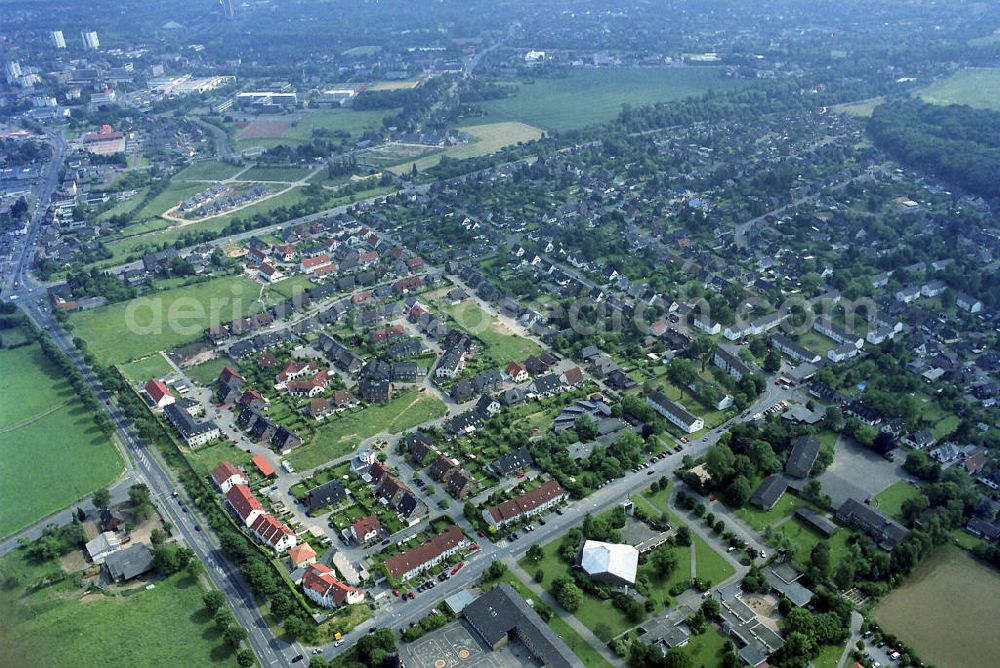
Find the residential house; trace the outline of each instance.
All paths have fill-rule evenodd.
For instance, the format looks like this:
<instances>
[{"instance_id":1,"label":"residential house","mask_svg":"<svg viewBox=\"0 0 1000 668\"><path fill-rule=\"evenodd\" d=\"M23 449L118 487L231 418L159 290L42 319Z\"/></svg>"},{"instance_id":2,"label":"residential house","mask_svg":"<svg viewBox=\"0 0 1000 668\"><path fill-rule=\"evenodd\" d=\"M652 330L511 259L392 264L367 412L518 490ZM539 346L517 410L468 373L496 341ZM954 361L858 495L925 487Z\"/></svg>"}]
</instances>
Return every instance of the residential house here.
<instances>
[{"instance_id":1,"label":"residential house","mask_svg":"<svg viewBox=\"0 0 1000 668\"><path fill-rule=\"evenodd\" d=\"M307 597L320 606L326 608L336 608L346 605L358 604L364 602L364 595L362 591L343 582L336 578L333 570L325 564L312 564L306 569L302 582L302 588Z\"/></svg>"},{"instance_id":2,"label":"residential house","mask_svg":"<svg viewBox=\"0 0 1000 668\"><path fill-rule=\"evenodd\" d=\"M144 385L144 391L152 403L157 408L162 409L169 405L174 403L175 399L165 383L157 379L151 379Z\"/></svg>"},{"instance_id":3,"label":"residential house","mask_svg":"<svg viewBox=\"0 0 1000 668\"><path fill-rule=\"evenodd\" d=\"M382 531L381 525L377 517L371 515L367 515L359 518L352 523L350 529L351 535L356 543L360 545L364 545L378 538Z\"/></svg>"},{"instance_id":4,"label":"residential house","mask_svg":"<svg viewBox=\"0 0 1000 668\"><path fill-rule=\"evenodd\" d=\"M232 487L237 484L245 486L249 485L249 481L245 475L228 461L223 461L212 470L211 477L215 485L223 494L227 494Z\"/></svg>"},{"instance_id":5,"label":"residential house","mask_svg":"<svg viewBox=\"0 0 1000 668\"><path fill-rule=\"evenodd\" d=\"M425 542L411 549L389 558L384 564L387 572L392 581L398 583L407 581L426 569L436 565L470 544L468 540L457 526L452 525Z\"/></svg>"},{"instance_id":6,"label":"residential house","mask_svg":"<svg viewBox=\"0 0 1000 668\"><path fill-rule=\"evenodd\" d=\"M716 348L713 354L712 360L713 364L724 371L738 382L753 373L752 369L736 355L729 352L721 348Z\"/></svg>"},{"instance_id":7,"label":"residential house","mask_svg":"<svg viewBox=\"0 0 1000 668\"><path fill-rule=\"evenodd\" d=\"M687 411L683 406L670 400L661 391L655 391L647 396L647 404L656 412L668 421L687 433L694 433L704 428L703 420Z\"/></svg>"},{"instance_id":8,"label":"residential house","mask_svg":"<svg viewBox=\"0 0 1000 668\"><path fill-rule=\"evenodd\" d=\"M264 509L262 505L256 498L247 486L241 484L237 484L232 486L226 494L226 501L231 511L246 527L250 527L258 517L264 513Z\"/></svg>"},{"instance_id":9,"label":"residential house","mask_svg":"<svg viewBox=\"0 0 1000 668\"><path fill-rule=\"evenodd\" d=\"M491 526L499 528L511 523L534 516L559 503L567 497L567 491L555 480L549 480L541 485L522 494L515 498L487 508L482 513L484 520Z\"/></svg>"},{"instance_id":10,"label":"residential house","mask_svg":"<svg viewBox=\"0 0 1000 668\"><path fill-rule=\"evenodd\" d=\"M337 481L330 481L313 488L308 491L305 498L309 510L314 513L325 508L339 504L347 498L348 493L344 485Z\"/></svg>"},{"instance_id":11,"label":"residential house","mask_svg":"<svg viewBox=\"0 0 1000 668\"><path fill-rule=\"evenodd\" d=\"M298 541L297 536L284 524L279 520L265 513L258 516L249 527L251 535L262 544L271 548L274 552L279 554L283 553L296 545Z\"/></svg>"}]
</instances>

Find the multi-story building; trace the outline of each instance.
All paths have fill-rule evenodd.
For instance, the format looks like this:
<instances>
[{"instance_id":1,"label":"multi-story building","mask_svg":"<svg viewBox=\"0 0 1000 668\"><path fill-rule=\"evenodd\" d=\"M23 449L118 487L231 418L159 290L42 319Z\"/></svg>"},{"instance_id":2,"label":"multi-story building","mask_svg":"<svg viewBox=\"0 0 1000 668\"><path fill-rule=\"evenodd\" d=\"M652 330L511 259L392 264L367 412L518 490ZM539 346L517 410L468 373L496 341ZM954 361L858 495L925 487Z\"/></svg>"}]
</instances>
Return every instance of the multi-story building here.
<instances>
[{"instance_id":1,"label":"multi-story building","mask_svg":"<svg viewBox=\"0 0 1000 668\"><path fill-rule=\"evenodd\" d=\"M65 40L62 30L58 30L50 32L50 41L53 47L57 49L66 49L66 44Z\"/></svg>"},{"instance_id":2,"label":"multi-story building","mask_svg":"<svg viewBox=\"0 0 1000 668\"><path fill-rule=\"evenodd\" d=\"M81 36L84 48L88 50L97 50L100 46L100 42L96 31L81 31Z\"/></svg>"},{"instance_id":3,"label":"multi-story building","mask_svg":"<svg viewBox=\"0 0 1000 668\"><path fill-rule=\"evenodd\" d=\"M410 579L422 571L439 563L469 544L468 540L457 526L451 525L444 531L418 546L392 557L385 562L385 567L388 574L395 582L402 582Z\"/></svg>"},{"instance_id":4,"label":"multi-story building","mask_svg":"<svg viewBox=\"0 0 1000 668\"><path fill-rule=\"evenodd\" d=\"M784 335L778 334L773 334L770 340L772 347L793 360L802 363L816 364L820 362L822 358L819 354L809 350Z\"/></svg>"},{"instance_id":5,"label":"multi-story building","mask_svg":"<svg viewBox=\"0 0 1000 668\"><path fill-rule=\"evenodd\" d=\"M704 428L703 419L692 414L679 404L670 400L661 391L653 391L647 398L647 404L656 412L670 422L687 433L694 433Z\"/></svg>"},{"instance_id":6,"label":"multi-story building","mask_svg":"<svg viewBox=\"0 0 1000 668\"><path fill-rule=\"evenodd\" d=\"M717 348L713 355L712 361L715 366L719 367L738 382L743 378L752 374L753 370L750 366L741 360L738 356L720 348Z\"/></svg>"},{"instance_id":7,"label":"multi-story building","mask_svg":"<svg viewBox=\"0 0 1000 668\"><path fill-rule=\"evenodd\" d=\"M485 509L482 514L483 518L490 526L499 528L516 521L529 518L542 512L559 503L567 497L567 491L555 480L550 480L535 488L530 490L515 498Z\"/></svg>"},{"instance_id":8,"label":"multi-story building","mask_svg":"<svg viewBox=\"0 0 1000 668\"><path fill-rule=\"evenodd\" d=\"M365 599L362 591L343 582L336 578L332 569L324 564L312 564L307 568L302 581L302 588L307 597L322 607L327 608L332 608L361 603Z\"/></svg>"}]
</instances>

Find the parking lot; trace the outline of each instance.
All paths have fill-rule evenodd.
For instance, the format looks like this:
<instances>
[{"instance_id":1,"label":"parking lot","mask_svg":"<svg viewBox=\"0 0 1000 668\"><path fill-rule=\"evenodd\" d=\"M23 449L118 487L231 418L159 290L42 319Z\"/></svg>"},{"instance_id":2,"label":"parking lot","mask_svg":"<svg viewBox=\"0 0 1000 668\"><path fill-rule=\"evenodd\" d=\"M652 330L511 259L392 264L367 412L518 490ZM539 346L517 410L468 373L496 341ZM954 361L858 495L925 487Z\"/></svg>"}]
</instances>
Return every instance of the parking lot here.
<instances>
[{"instance_id":1,"label":"parking lot","mask_svg":"<svg viewBox=\"0 0 1000 668\"><path fill-rule=\"evenodd\" d=\"M830 496L834 507L838 507L850 497L861 501L877 494L899 480L910 478L897 463L888 460L873 451L863 448L850 438L841 436L838 440L833 462L819 478L823 493Z\"/></svg>"},{"instance_id":2,"label":"parking lot","mask_svg":"<svg viewBox=\"0 0 1000 668\"><path fill-rule=\"evenodd\" d=\"M400 656L406 665L422 668L465 668L469 667L498 668L519 668L537 665L525 648L516 641L494 652L473 636L469 628L462 621L453 621L441 628L428 634L412 643L400 643Z\"/></svg>"}]
</instances>

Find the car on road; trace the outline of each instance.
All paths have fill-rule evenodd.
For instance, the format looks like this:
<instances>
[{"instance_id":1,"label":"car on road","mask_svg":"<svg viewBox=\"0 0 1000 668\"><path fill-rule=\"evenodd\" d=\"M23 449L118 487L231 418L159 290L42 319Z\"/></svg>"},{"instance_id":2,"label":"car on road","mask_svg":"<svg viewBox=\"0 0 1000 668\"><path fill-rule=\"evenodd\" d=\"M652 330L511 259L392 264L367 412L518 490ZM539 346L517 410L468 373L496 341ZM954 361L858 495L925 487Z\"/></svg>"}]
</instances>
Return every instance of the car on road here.
<instances>
[{"instance_id":1,"label":"car on road","mask_svg":"<svg viewBox=\"0 0 1000 668\"><path fill-rule=\"evenodd\" d=\"M410 591L408 594L409 599L411 600L415 598L415 595L413 591Z\"/></svg>"},{"instance_id":2,"label":"car on road","mask_svg":"<svg viewBox=\"0 0 1000 668\"><path fill-rule=\"evenodd\" d=\"M546 523L545 519L543 518L539 518L539 524L543 525L543 527Z\"/></svg>"},{"instance_id":3,"label":"car on road","mask_svg":"<svg viewBox=\"0 0 1000 668\"><path fill-rule=\"evenodd\" d=\"M292 663L301 662L304 658L304 654L300 654L298 655L292 659Z\"/></svg>"},{"instance_id":4,"label":"car on road","mask_svg":"<svg viewBox=\"0 0 1000 668\"><path fill-rule=\"evenodd\" d=\"M196 524L194 527L197 532L200 532L201 530L201 526Z\"/></svg>"},{"instance_id":5,"label":"car on road","mask_svg":"<svg viewBox=\"0 0 1000 668\"><path fill-rule=\"evenodd\" d=\"M392 591L393 596L395 597L399 597L400 594L398 590L399 589L393 588Z\"/></svg>"},{"instance_id":6,"label":"car on road","mask_svg":"<svg viewBox=\"0 0 1000 668\"><path fill-rule=\"evenodd\" d=\"M657 472L654 470L649 470L648 472L647 470L647 475L650 476L655 474Z\"/></svg>"},{"instance_id":7,"label":"car on road","mask_svg":"<svg viewBox=\"0 0 1000 668\"><path fill-rule=\"evenodd\" d=\"M458 563L451 571L451 575L455 575L464 565L464 561Z\"/></svg>"},{"instance_id":8,"label":"car on road","mask_svg":"<svg viewBox=\"0 0 1000 668\"><path fill-rule=\"evenodd\" d=\"M476 534L480 537L485 537L485 532L481 530L478 530Z\"/></svg>"}]
</instances>

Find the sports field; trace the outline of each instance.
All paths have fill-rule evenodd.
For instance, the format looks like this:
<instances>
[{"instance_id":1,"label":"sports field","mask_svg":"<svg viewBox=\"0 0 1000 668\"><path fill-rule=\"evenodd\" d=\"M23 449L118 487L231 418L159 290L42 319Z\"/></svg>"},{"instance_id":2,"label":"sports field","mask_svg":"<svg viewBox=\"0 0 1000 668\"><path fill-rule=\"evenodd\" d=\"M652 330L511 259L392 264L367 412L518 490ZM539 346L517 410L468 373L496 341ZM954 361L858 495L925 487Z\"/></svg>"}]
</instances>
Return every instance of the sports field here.
<instances>
[{"instance_id":1,"label":"sports field","mask_svg":"<svg viewBox=\"0 0 1000 668\"><path fill-rule=\"evenodd\" d=\"M901 587L894 590L880 602L874 611L873 617L882 627L913 647L925 662L941 666L1000 666L1000 634L985 631L1000 614L1000 575L989 566L978 561L956 546L943 546L922 562Z\"/></svg>"},{"instance_id":2,"label":"sports field","mask_svg":"<svg viewBox=\"0 0 1000 668\"><path fill-rule=\"evenodd\" d=\"M247 314L256 306L261 287L244 276L226 276L183 287L162 291L151 296L71 314L69 322L74 336L79 336L87 342L88 348L101 363L122 363L189 342L201 337L210 324L229 321ZM264 298L267 306L274 302L274 297L265 292Z\"/></svg>"},{"instance_id":3,"label":"sports field","mask_svg":"<svg viewBox=\"0 0 1000 668\"><path fill-rule=\"evenodd\" d=\"M978 68L961 70L944 79L936 81L920 91L919 95L926 102L939 105L962 104L977 108L1000 109L1000 68Z\"/></svg>"},{"instance_id":4,"label":"sports field","mask_svg":"<svg viewBox=\"0 0 1000 668\"><path fill-rule=\"evenodd\" d=\"M123 467L111 440L96 428L91 415L83 408L69 384L60 378L37 344L8 350L0 350L0 480L4 481L0 508L0 536L7 535L87 496L97 489L114 481Z\"/></svg>"},{"instance_id":5,"label":"sports field","mask_svg":"<svg viewBox=\"0 0 1000 668\"><path fill-rule=\"evenodd\" d=\"M518 122L501 122L463 127L459 129L471 135L475 140L468 143L450 147L392 167L391 171L400 174L408 173L416 163L418 172L438 164L443 156L459 159L489 155L505 147L523 142L534 141L541 137L542 131L533 126Z\"/></svg>"},{"instance_id":6,"label":"sports field","mask_svg":"<svg viewBox=\"0 0 1000 668\"><path fill-rule=\"evenodd\" d=\"M27 564L22 551L17 551L0 559L0 568L11 585L0 589L0 606L5 611L0 617L0 664L14 668L24 666L39 668L126 666L235 666L234 655L202 604L203 588L185 572L155 582L153 590L138 589L125 595L85 594L72 578L36 589L30 585L60 572L58 560L39 565Z\"/></svg>"},{"instance_id":7,"label":"sports field","mask_svg":"<svg viewBox=\"0 0 1000 668\"><path fill-rule=\"evenodd\" d=\"M638 106L699 95L711 89L722 90L740 85L737 81L724 78L720 69L711 67L676 67L672 68L649 68L574 70L565 78L547 78L518 83L518 93L513 97L487 101L481 104L491 121L518 121L547 130L562 131L580 128L613 119L620 113L623 104Z\"/></svg>"}]
</instances>

